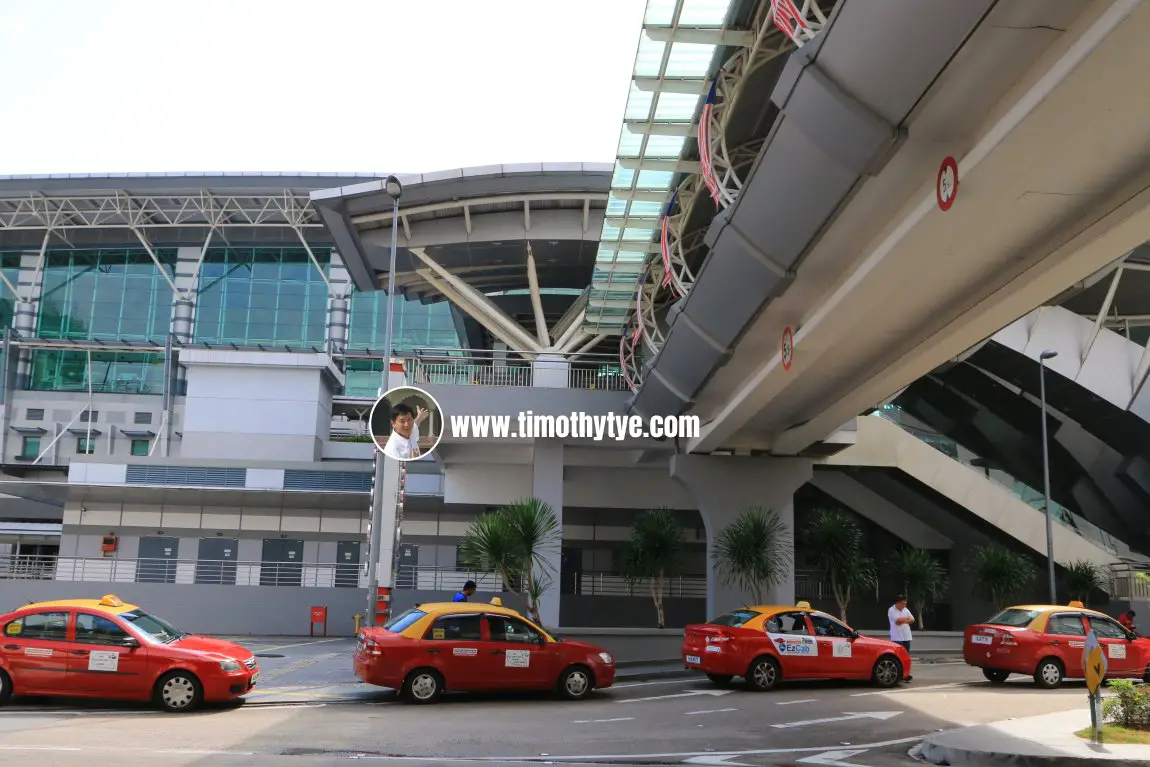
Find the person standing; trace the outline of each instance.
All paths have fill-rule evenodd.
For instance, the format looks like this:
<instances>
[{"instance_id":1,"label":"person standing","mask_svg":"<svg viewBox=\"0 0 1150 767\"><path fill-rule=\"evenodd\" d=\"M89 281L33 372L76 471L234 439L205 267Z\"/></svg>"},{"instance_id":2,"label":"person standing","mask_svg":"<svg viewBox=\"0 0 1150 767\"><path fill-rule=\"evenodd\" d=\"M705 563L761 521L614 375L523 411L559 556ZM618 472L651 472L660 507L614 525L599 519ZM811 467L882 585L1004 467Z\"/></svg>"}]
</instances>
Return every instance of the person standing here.
<instances>
[{"instance_id":1,"label":"person standing","mask_svg":"<svg viewBox=\"0 0 1150 767\"><path fill-rule=\"evenodd\" d=\"M455 602L469 602L469 597L473 595L477 586L475 582L469 580L464 585L461 591L455 595L452 601Z\"/></svg>"},{"instance_id":2,"label":"person standing","mask_svg":"<svg viewBox=\"0 0 1150 767\"><path fill-rule=\"evenodd\" d=\"M904 647L909 654L911 650L913 636L911 627L915 620L914 615L908 610L906 596L901 594L896 596L894 603L888 610L888 619L890 627L890 635L891 641ZM907 682L912 678L908 677Z\"/></svg>"},{"instance_id":3,"label":"person standing","mask_svg":"<svg viewBox=\"0 0 1150 767\"><path fill-rule=\"evenodd\" d=\"M1135 622L1136 614L1134 610L1128 610L1119 617L1119 621L1124 628L1133 633L1137 633L1136 620Z\"/></svg>"}]
</instances>

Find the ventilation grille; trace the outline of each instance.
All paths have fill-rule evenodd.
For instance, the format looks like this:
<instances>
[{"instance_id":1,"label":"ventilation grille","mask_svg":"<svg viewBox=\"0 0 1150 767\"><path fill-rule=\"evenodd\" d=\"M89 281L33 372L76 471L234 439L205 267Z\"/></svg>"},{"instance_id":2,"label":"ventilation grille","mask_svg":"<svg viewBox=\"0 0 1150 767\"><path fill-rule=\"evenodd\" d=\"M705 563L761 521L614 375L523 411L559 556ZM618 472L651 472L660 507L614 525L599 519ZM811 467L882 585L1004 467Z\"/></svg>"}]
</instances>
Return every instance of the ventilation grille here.
<instances>
[{"instance_id":1,"label":"ventilation grille","mask_svg":"<svg viewBox=\"0 0 1150 767\"><path fill-rule=\"evenodd\" d=\"M286 470L284 477L284 490L315 490L345 492L360 492L367 493L371 491L373 476L372 472L341 472L294 470Z\"/></svg>"},{"instance_id":2,"label":"ventilation grille","mask_svg":"<svg viewBox=\"0 0 1150 767\"><path fill-rule=\"evenodd\" d=\"M234 468L183 467L129 465L126 474L126 484L186 486L225 487L244 488L246 483L246 469Z\"/></svg>"}]
</instances>

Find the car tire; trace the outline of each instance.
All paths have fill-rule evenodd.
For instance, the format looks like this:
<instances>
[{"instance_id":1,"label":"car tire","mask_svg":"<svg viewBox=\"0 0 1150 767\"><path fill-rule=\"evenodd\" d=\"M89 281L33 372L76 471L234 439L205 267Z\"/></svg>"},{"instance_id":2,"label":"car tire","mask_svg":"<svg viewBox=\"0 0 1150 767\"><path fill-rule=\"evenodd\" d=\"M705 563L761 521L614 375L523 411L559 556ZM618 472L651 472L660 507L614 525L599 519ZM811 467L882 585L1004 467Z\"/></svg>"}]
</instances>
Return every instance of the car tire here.
<instances>
[{"instance_id":1,"label":"car tire","mask_svg":"<svg viewBox=\"0 0 1150 767\"><path fill-rule=\"evenodd\" d=\"M1011 672L998 669L989 669L983 668L982 672L984 676L990 683L998 685L1005 683Z\"/></svg>"},{"instance_id":2,"label":"car tire","mask_svg":"<svg viewBox=\"0 0 1150 767\"><path fill-rule=\"evenodd\" d=\"M778 663L774 658L767 656L761 656L752 662L745 677L747 685L752 691L763 692L775 689L781 677L781 670Z\"/></svg>"},{"instance_id":3,"label":"car tire","mask_svg":"<svg viewBox=\"0 0 1150 767\"><path fill-rule=\"evenodd\" d=\"M876 662L872 670L871 680L874 685L881 688L893 688L902 681L904 672L901 662L892 655L883 655Z\"/></svg>"},{"instance_id":4,"label":"car tire","mask_svg":"<svg viewBox=\"0 0 1150 767\"><path fill-rule=\"evenodd\" d=\"M594 675L587 667L576 665L568 668L560 675L557 686L557 690L560 696L567 700L582 700L589 696L594 689Z\"/></svg>"},{"instance_id":5,"label":"car tire","mask_svg":"<svg viewBox=\"0 0 1150 767\"><path fill-rule=\"evenodd\" d=\"M1143 679L1144 683L1150 685L1150 664L1148 664L1145 670ZM0 697L0 704L4 703L2 697Z\"/></svg>"},{"instance_id":6,"label":"car tire","mask_svg":"<svg viewBox=\"0 0 1150 767\"><path fill-rule=\"evenodd\" d=\"M733 675L723 674L717 674L707 673L706 675L711 682L720 687L725 687L730 684L733 678Z\"/></svg>"},{"instance_id":7,"label":"car tire","mask_svg":"<svg viewBox=\"0 0 1150 767\"><path fill-rule=\"evenodd\" d=\"M13 686L10 676L2 669L0 669L0 706L4 705L11 699L13 692Z\"/></svg>"},{"instance_id":8,"label":"car tire","mask_svg":"<svg viewBox=\"0 0 1150 767\"><path fill-rule=\"evenodd\" d=\"M1049 657L1041 660L1037 666L1034 675L1034 680L1036 685L1044 689L1052 689L1057 688L1061 685L1064 675L1064 670L1060 661L1055 658Z\"/></svg>"},{"instance_id":9,"label":"car tire","mask_svg":"<svg viewBox=\"0 0 1150 767\"><path fill-rule=\"evenodd\" d=\"M403 683L402 696L409 702L415 704L429 704L437 702L441 698L444 687L443 677L434 669L422 668L411 672Z\"/></svg>"},{"instance_id":10,"label":"car tire","mask_svg":"<svg viewBox=\"0 0 1150 767\"><path fill-rule=\"evenodd\" d=\"M163 675L156 683L154 693L155 702L159 708L168 713L184 713L194 711L202 704L204 695L202 685L199 679L190 672L182 670L175 670Z\"/></svg>"}]
</instances>

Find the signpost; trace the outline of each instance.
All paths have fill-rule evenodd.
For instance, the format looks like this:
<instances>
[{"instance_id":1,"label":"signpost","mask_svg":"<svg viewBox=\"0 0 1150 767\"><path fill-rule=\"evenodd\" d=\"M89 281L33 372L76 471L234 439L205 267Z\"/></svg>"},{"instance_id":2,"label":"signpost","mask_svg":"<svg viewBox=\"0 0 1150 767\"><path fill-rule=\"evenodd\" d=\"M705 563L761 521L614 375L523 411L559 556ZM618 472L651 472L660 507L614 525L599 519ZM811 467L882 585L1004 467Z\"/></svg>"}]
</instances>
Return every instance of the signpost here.
<instances>
[{"instance_id":1,"label":"signpost","mask_svg":"<svg viewBox=\"0 0 1150 767\"><path fill-rule=\"evenodd\" d=\"M793 362L794 346L794 337L792 328L788 325L783 332L781 344L781 359L784 370L789 371Z\"/></svg>"},{"instance_id":2,"label":"signpost","mask_svg":"<svg viewBox=\"0 0 1150 767\"><path fill-rule=\"evenodd\" d=\"M949 155L943 161L940 167L936 183L936 197L939 208L944 212L949 210L953 204L957 196L959 185L959 175L957 161Z\"/></svg>"},{"instance_id":3,"label":"signpost","mask_svg":"<svg viewBox=\"0 0 1150 767\"><path fill-rule=\"evenodd\" d=\"M1101 714L1101 697L1100 690L1108 669L1108 661L1095 632L1091 630L1086 638L1083 654L1083 663L1088 691L1091 717L1092 739L1097 742L1101 740L1102 719Z\"/></svg>"}]
</instances>

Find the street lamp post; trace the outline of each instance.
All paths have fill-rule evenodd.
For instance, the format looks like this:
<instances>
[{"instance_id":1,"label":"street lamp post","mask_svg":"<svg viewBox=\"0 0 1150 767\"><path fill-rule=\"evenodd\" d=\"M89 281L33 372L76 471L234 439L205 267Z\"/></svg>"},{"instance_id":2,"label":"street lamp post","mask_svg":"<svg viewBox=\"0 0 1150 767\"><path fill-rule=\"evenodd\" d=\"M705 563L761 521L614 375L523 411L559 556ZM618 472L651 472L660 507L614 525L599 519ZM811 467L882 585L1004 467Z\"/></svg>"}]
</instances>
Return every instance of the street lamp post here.
<instances>
[{"instance_id":1,"label":"street lamp post","mask_svg":"<svg viewBox=\"0 0 1150 767\"><path fill-rule=\"evenodd\" d=\"M384 510L388 499L379 497L383 491L384 457L377 447L374 457L374 477L368 573L368 625L375 625L377 614L377 582ZM392 202L391 244L388 277L387 300L384 341L384 362L379 397L388 390L392 355L394 294L398 228L399 224L398 211L403 186L395 175L389 175L385 181L384 187Z\"/></svg>"},{"instance_id":2,"label":"street lamp post","mask_svg":"<svg viewBox=\"0 0 1150 767\"><path fill-rule=\"evenodd\" d=\"M1042 351L1039 358L1040 366L1040 401L1042 424L1041 430L1044 483L1044 505L1046 530L1048 583L1050 604L1057 604L1051 499L1049 449L1047 431L1047 416L1045 378L1046 361L1057 356L1058 352L1051 350Z\"/></svg>"}]
</instances>

